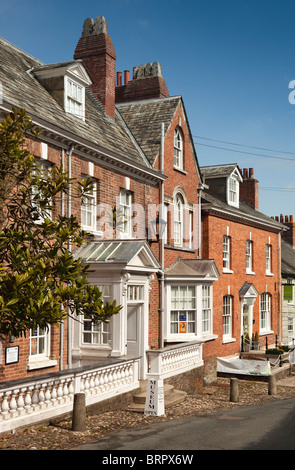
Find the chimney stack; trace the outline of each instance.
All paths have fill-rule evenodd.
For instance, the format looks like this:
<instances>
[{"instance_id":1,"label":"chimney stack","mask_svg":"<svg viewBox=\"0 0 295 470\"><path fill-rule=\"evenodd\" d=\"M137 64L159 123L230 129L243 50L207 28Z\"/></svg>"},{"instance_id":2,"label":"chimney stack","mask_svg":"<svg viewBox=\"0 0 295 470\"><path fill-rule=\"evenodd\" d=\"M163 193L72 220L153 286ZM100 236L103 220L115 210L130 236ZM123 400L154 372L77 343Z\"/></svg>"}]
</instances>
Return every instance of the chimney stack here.
<instances>
[{"instance_id":1,"label":"chimney stack","mask_svg":"<svg viewBox=\"0 0 295 470\"><path fill-rule=\"evenodd\" d=\"M243 181L240 185L240 199L248 204L254 208L258 210L259 206L259 194L258 181L254 177L254 171L252 167L248 169L243 169L242 173L243 177Z\"/></svg>"},{"instance_id":2,"label":"chimney stack","mask_svg":"<svg viewBox=\"0 0 295 470\"><path fill-rule=\"evenodd\" d=\"M133 68L133 77L130 81L130 72L127 70L124 71L124 85L117 84L116 93L116 103L119 103L156 98L169 97L169 92L162 75L162 71L161 66L157 61L152 64L150 63Z\"/></svg>"},{"instance_id":3,"label":"chimney stack","mask_svg":"<svg viewBox=\"0 0 295 470\"><path fill-rule=\"evenodd\" d=\"M293 247L295 247L295 223L293 217L293 215L287 216L280 215L280 222L284 224L284 225L288 227L288 230L283 232L282 233L281 235L283 240L290 244ZM277 221L278 217L276 217Z\"/></svg>"},{"instance_id":4,"label":"chimney stack","mask_svg":"<svg viewBox=\"0 0 295 470\"><path fill-rule=\"evenodd\" d=\"M89 88L93 95L103 106L107 115L113 118L115 117L115 95L116 79L115 68L116 56L114 47L110 37L108 35L107 23L104 17L97 17L95 20L88 18L84 21L82 35L77 45L74 55L74 60L82 59L85 66L93 82Z\"/></svg>"}]
</instances>

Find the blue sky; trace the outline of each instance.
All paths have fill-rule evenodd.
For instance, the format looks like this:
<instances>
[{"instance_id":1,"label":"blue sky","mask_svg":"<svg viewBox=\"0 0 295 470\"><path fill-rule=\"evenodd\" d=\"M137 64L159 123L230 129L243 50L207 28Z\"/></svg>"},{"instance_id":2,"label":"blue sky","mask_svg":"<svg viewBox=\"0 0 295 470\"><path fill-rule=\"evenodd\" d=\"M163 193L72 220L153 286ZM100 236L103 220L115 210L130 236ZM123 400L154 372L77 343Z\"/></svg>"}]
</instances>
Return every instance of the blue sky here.
<instances>
[{"instance_id":1,"label":"blue sky","mask_svg":"<svg viewBox=\"0 0 295 470\"><path fill-rule=\"evenodd\" d=\"M295 0L135 0L67 1L0 0L0 35L27 52L47 63L71 60L82 29L84 19L105 16L117 56L116 71L132 70L134 66L155 61L160 62L170 95L182 95L186 109L200 165L238 163L241 168L254 168L254 174L260 184L260 210L270 216L295 214L295 104L289 103L289 83L295 79Z\"/></svg>"}]
</instances>

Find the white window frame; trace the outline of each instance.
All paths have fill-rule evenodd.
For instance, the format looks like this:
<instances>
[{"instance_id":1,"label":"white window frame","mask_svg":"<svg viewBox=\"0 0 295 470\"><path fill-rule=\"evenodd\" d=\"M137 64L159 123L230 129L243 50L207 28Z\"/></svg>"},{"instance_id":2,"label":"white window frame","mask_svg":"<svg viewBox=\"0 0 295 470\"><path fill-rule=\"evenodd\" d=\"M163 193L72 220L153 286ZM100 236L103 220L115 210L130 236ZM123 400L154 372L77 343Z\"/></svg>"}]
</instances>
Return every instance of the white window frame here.
<instances>
[{"instance_id":1,"label":"white window frame","mask_svg":"<svg viewBox=\"0 0 295 470\"><path fill-rule=\"evenodd\" d=\"M45 180L45 181L48 180L48 173L52 166L52 164L46 160L41 158L41 159L36 160L36 166L38 166L39 170L39 176ZM38 207L38 202L33 202L33 198L37 193L38 195L38 191L36 187L32 186L32 206ZM52 220L52 209L48 209L46 212L46 217ZM41 217L35 221L36 224L40 224L44 222L44 217ZM34 176L38 175L37 174L35 170L33 172L33 176Z\"/></svg>"},{"instance_id":2,"label":"white window frame","mask_svg":"<svg viewBox=\"0 0 295 470\"><path fill-rule=\"evenodd\" d=\"M81 200L81 226L83 230L91 232L97 232L97 183L93 178L92 183L93 185L92 190L87 193L87 197L83 196ZM86 176L82 176L82 180L89 178ZM87 223L90 217L90 223Z\"/></svg>"},{"instance_id":3,"label":"white window frame","mask_svg":"<svg viewBox=\"0 0 295 470\"><path fill-rule=\"evenodd\" d=\"M183 167L184 162L183 155L183 135L180 127L178 126L177 126L174 131L174 168L178 169L183 171L184 165Z\"/></svg>"},{"instance_id":4,"label":"white window frame","mask_svg":"<svg viewBox=\"0 0 295 470\"><path fill-rule=\"evenodd\" d=\"M226 340L232 338L232 313L233 299L231 295L225 295L223 298L223 340Z\"/></svg>"},{"instance_id":5,"label":"white window frame","mask_svg":"<svg viewBox=\"0 0 295 470\"><path fill-rule=\"evenodd\" d=\"M120 231L122 238L131 238L132 236L132 192L128 190L124 189L120 189L120 193L119 200L120 210L122 213L122 220L120 220Z\"/></svg>"},{"instance_id":6,"label":"white window frame","mask_svg":"<svg viewBox=\"0 0 295 470\"><path fill-rule=\"evenodd\" d=\"M232 175L228 177L227 182L227 200L228 204L235 207L239 207L239 182L237 178Z\"/></svg>"},{"instance_id":7,"label":"white window frame","mask_svg":"<svg viewBox=\"0 0 295 470\"><path fill-rule=\"evenodd\" d=\"M111 322L93 322L86 316L82 318L81 344L84 348L88 346L100 348L103 347L110 347L111 343ZM110 302L112 298L112 284L107 284L98 286L102 293L102 297L104 302ZM90 340L86 341L87 336Z\"/></svg>"},{"instance_id":8,"label":"white window frame","mask_svg":"<svg viewBox=\"0 0 295 470\"><path fill-rule=\"evenodd\" d=\"M64 99L65 101L65 109L67 113L76 117L84 121L85 119L85 87L78 82L71 78L65 75L65 95Z\"/></svg>"},{"instance_id":9,"label":"white window frame","mask_svg":"<svg viewBox=\"0 0 295 470\"><path fill-rule=\"evenodd\" d=\"M254 274L253 271L253 241L248 239L247 241L246 239L246 273L249 274Z\"/></svg>"},{"instance_id":10,"label":"white window frame","mask_svg":"<svg viewBox=\"0 0 295 470\"><path fill-rule=\"evenodd\" d=\"M173 281L166 286L166 302L167 308L165 309L166 313L165 329L164 333L166 342L181 342L192 341L198 339L207 341L213 338L213 323L212 319L213 311L213 287L211 283L201 282L197 284L191 281L180 281ZM193 293L191 305L183 303L182 308L178 308L176 303L173 304L173 298L172 289L176 287L178 291L186 289L193 289ZM191 331L188 331L188 325L186 325L186 331L179 332L179 323L186 322L190 323ZM182 318L178 314L178 317L172 315L173 310L175 312L182 313L188 312L191 314L186 316L186 319ZM178 331L172 332L171 325L171 320L178 327ZM206 328L204 328L204 324L206 324Z\"/></svg>"},{"instance_id":11,"label":"white window frame","mask_svg":"<svg viewBox=\"0 0 295 470\"><path fill-rule=\"evenodd\" d=\"M263 333L267 332L271 330L271 296L269 293L265 292L261 294L260 299L260 332Z\"/></svg>"},{"instance_id":12,"label":"white window frame","mask_svg":"<svg viewBox=\"0 0 295 470\"><path fill-rule=\"evenodd\" d=\"M272 275L272 245L268 243L267 245L266 243L266 274L268 275Z\"/></svg>"},{"instance_id":13,"label":"white window frame","mask_svg":"<svg viewBox=\"0 0 295 470\"><path fill-rule=\"evenodd\" d=\"M29 337L29 356L32 357L36 358L45 357L49 357L50 353L50 333L49 329L45 328L41 329L38 325L37 327L34 331L34 333L30 328ZM33 353L33 344L36 344L36 352ZM40 351L40 348L43 343L43 346L44 350Z\"/></svg>"},{"instance_id":14,"label":"white window frame","mask_svg":"<svg viewBox=\"0 0 295 470\"><path fill-rule=\"evenodd\" d=\"M230 270L230 257L231 243L231 239L229 236L225 235L223 237L223 272L229 272Z\"/></svg>"},{"instance_id":15,"label":"white window frame","mask_svg":"<svg viewBox=\"0 0 295 470\"><path fill-rule=\"evenodd\" d=\"M174 245L179 247L183 247L183 239L184 211L184 201L183 196L179 193L178 192L175 196L174 201Z\"/></svg>"},{"instance_id":16,"label":"white window frame","mask_svg":"<svg viewBox=\"0 0 295 470\"><path fill-rule=\"evenodd\" d=\"M58 360L51 358L51 330L49 324L48 327L41 330L39 326L33 332L30 328L29 333L29 353L27 367L28 370L35 370L48 367L52 367L56 365ZM33 353L33 343L36 343L36 352ZM43 341L44 350L40 351L40 347Z\"/></svg>"},{"instance_id":17,"label":"white window frame","mask_svg":"<svg viewBox=\"0 0 295 470\"><path fill-rule=\"evenodd\" d=\"M207 335L212 333L212 286L207 284L203 284L205 285L202 285L202 335Z\"/></svg>"},{"instance_id":18,"label":"white window frame","mask_svg":"<svg viewBox=\"0 0 295 470\"><path fill-rule=\"evenodd\" d=\"M169 324L170 332L169 330L170 335L196 335L197 323L197 309L196 286L192 285L174 285L170 287L171 296L170 299L170 320ZM172 326L176 327L176 331L172 331ZM172 291L177 294L173 296ZM193 295L189 295L190 292Z\"/></svg>"}]
</instances>

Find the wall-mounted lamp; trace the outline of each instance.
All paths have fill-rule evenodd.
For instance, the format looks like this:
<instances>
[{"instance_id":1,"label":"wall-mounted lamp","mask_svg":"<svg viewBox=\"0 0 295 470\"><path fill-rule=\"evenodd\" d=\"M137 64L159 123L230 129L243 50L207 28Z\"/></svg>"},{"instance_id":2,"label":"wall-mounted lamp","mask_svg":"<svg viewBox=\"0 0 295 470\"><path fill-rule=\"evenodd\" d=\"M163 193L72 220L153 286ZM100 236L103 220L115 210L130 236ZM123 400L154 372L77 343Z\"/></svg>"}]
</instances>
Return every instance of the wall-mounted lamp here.
<instances>
[{"instance_id":1,"label":"wall-mounted lamp","mask_svg":"<svg viewBox=\"0 0 295 470\"><path fill-rule=\"evenodd\" d=\"M156 240L149 240L150 243L158 243L160 239L162 239L164 233L168 222L158 216L152 222L151 220L151 224Z\"/></svg>"}]
</instances>

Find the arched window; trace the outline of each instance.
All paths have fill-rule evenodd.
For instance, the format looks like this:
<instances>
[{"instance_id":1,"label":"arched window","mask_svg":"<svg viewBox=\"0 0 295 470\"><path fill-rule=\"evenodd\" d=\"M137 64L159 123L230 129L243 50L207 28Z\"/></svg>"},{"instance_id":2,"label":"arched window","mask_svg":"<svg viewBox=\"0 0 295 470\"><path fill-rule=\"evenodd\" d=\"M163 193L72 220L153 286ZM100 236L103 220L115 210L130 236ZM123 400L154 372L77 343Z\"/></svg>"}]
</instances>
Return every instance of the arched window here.
<instances>
[{"instance_id":1,"label":"arched window","mask_svg":"<svg viewBox=\"0 0 295 470\"><path fill-rule=\"evenodd\" d=\"M174 200L174 245L177 246L182 246L183 244L183 214L184 200L181 194L177 193Z\"/></svg>"},{"instance_id":2,"label":"arched window","mask_svg":"<svg viewBox=\"0 0 295 470\"><path fill-rule=\"evenodd\" d=\"M174 132L174 167L178 169L183 170L183 137L181 129L177 126Z\"/></svg>"}]
</instances>

